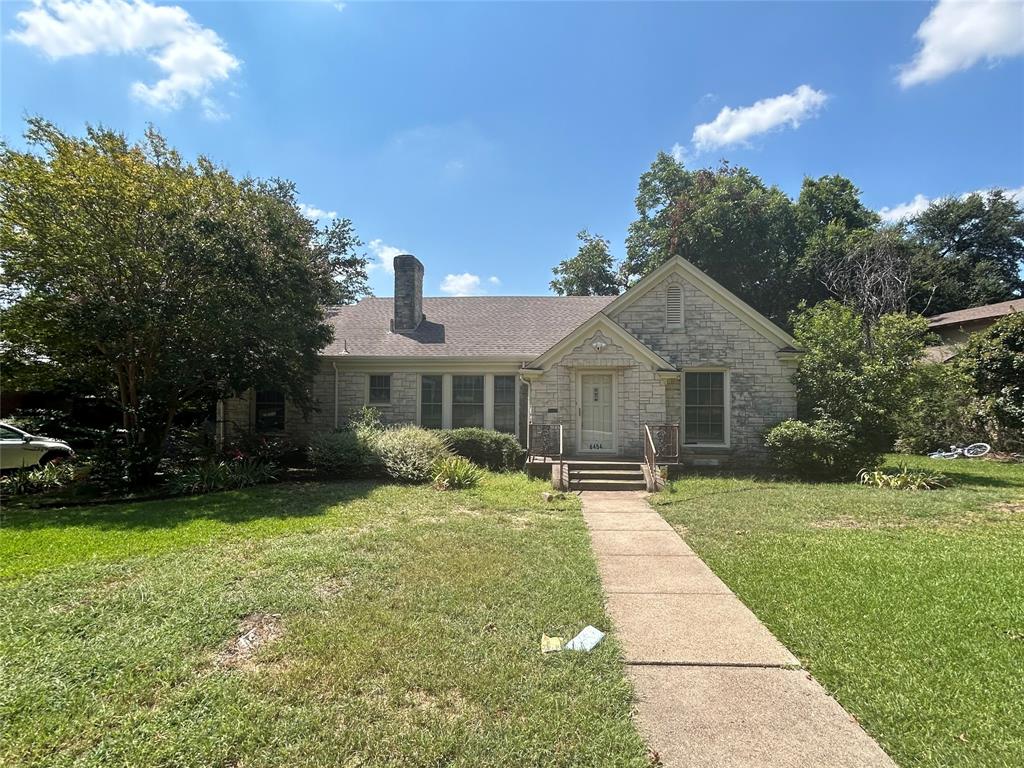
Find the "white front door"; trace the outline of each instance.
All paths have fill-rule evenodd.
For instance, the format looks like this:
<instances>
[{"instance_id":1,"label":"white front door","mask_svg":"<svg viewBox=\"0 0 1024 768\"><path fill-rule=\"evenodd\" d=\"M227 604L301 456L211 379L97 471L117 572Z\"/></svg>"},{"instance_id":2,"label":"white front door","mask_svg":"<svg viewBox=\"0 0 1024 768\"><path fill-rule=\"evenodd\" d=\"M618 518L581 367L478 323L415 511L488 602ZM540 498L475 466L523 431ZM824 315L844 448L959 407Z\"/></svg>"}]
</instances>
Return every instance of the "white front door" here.
<instances>
[{"instance_id":1,"label":"white front door","mask_svg":"<svg viewBox=\"0 0 1024 768\"><path fill-rule=\"evenodd\" d=\"M580 438L579 451L584 452L614 452L616 448L616 439L614 424L613 389L613 374L582 374L580 378L580 394L581 398L580 419Z\"/></svg>"}]
</instances>

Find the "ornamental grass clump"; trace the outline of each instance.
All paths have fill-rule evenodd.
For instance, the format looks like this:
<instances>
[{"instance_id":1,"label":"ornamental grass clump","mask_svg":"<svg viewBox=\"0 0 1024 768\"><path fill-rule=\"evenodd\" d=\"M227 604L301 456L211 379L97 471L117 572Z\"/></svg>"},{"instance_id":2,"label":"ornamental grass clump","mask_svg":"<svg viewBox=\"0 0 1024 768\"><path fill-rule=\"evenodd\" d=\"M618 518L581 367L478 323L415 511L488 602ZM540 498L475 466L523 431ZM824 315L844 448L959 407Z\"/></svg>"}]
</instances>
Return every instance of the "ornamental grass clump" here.
<instances>
[{"instance_id":1,"label":"ornamental grass clump","mask_svg":"<svg viewBox=\"0 0 1024 768\"><path fill-rule=\"evenodd\" d=\"M440 459L435 466L434 487L440 490L453 490L474 487L479 483L483 476L483 472L471 461L461 456L452 456Z\"/></svg>"},{"instance_id":2,"label":"ornamental grass clump","mask_svg":"<svg viewBox=\"0 0 1024 768\"><path fill-rule=\"evenodd\" d=\"M859 473L858 478L861 484L898 490L931 490L945 488L952 484L951 478L940 473L912 469L901 463L895 472L880 469L876 470L863 470Z\"/></svg>"}]
</instances>

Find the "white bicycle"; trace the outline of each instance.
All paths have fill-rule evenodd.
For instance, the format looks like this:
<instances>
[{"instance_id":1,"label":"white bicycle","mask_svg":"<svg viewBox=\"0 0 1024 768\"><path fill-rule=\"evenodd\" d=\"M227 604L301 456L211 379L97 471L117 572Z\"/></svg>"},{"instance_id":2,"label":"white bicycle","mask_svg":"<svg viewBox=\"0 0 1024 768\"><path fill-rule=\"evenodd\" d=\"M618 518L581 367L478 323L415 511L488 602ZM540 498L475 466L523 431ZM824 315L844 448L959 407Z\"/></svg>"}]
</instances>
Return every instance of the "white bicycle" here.
<instances>
[{"instance_id":1,"label":"white bicycle","mask_svg":"<svg viewBox=\"0 0 1024 768\"><path fill-rule=\"evenodd\" d=\"M974 443L965 447L956 445L951 445L949 451L937 450L928 454L928 458L939 459L974 458L982 457L991 451L991 447L985 443Z\"/></svg>"}]
</instances>

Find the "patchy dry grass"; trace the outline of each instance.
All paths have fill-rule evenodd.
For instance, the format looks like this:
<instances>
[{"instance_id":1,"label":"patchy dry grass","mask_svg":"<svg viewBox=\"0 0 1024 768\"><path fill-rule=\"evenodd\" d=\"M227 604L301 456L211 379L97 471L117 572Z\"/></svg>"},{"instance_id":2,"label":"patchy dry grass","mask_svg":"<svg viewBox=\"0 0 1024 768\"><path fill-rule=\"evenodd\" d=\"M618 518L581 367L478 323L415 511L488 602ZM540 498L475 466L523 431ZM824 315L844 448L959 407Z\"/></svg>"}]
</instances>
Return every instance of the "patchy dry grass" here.
<instances>
[{"instance_id":1,"label":"patchy dry grass","mask_svg":"<svg viewBox=\"0 0 1024 768\"><path fill-rule=\"evenodd\" d=\"M729 478L685 478L651 500L695 549L902 766L956 766L986 768L1024 765L1024 515L1024 465L969 460L942 462L920 458L907 463L940 470L954 479L955 485L943 490L905 491L846 484L803 484Z\"/></svg>"},{"instance_id":2,"label":"patchy dry grass","mask_svg":"<svg viewBox=\"0 0 1024 768\"><path fill-rule=\"evenodd\" d=\"M31 513L39 517L5 519L0 541L5 578L0 585L0 764L26 766L229 766L646 765L645 746L631 723L631 696L613 639L589 653L540 656L538 644L541 632L570 636L588 623L607 627L597 575L575 499L541 502L542 485L518 476L492 476L471 492L438 492L428 488L343 483L268 487L180 501Z\"/></svg>"}]
</instances>

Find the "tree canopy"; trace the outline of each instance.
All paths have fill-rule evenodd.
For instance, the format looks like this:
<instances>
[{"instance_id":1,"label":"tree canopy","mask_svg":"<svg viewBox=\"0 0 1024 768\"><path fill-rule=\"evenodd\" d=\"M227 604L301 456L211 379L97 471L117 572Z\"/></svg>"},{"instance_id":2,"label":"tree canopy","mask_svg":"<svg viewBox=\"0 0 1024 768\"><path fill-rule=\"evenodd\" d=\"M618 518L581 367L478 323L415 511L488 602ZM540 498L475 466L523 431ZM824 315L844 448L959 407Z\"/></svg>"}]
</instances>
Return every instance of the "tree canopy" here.
<instances>
[{"instance_id":1,"label":"tree canopy","mask_svg":"<svg viewBox=\"0 0 1024 768\"><path fill-rule=\"evenodd\" d=\"M556 277L550 284L551 289L560 295L581 296L615 296L621 291L614 270L614 262L609 249L610 245L609 241L584 229L577 236L581 243L576 256L562 261L552 270Z\"/></svg>"},{"instance_id":2,"label":"tree canopy","mask_svg":"<svg viewBox=\"0 0 1024 768\"><path fill-rule=\"evenodd\" d=\"M82 138L68 135L42 119L30 119L26 134L30 152L0 144L0 245L3 261L0 348L5 374L26 378L42 375L49 384L70 378L114 399L121 408L129 443L150 458L158 457L169 425L179 410L260 385L275 386L301 407L311 407L309 383L318 363L317 354L332 337L323 311L326 304L351 301L366 293L366 264L350 221L340 220L323 229L299 212L292 184L281 180L237 179L204 157L187 163L154 128L135 144L116 131L90 127Z\"/></svg>"}]
</instances>

